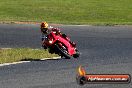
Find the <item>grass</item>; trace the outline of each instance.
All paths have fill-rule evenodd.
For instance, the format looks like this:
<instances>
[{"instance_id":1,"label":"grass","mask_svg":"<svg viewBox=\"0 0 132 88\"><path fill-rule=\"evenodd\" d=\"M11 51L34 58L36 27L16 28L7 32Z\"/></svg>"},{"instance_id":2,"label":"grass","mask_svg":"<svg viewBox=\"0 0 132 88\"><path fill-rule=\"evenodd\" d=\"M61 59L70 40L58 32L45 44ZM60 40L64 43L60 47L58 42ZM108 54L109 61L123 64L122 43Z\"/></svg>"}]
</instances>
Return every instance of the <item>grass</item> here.
<instances>
[{"instance_id":1,"label":"grass","mask_svg":"<svg viewBox=\"0 0 132 88\"><path fill-rule=\"evenodd\" d=\"M97 24L101 25L121 24L132 24L132 4L131 6L132 0L0 0L0 21L31 21L36 22L47 21L51 23L71 24L93 24L93 25Z\"/></svg>"},{"instance_id":2,"label":"grass","mask_svg":"<svg viewBox=\"0 0 132 88\"><path fill-rule=\"evenodd\" d=\"M55 57L59 55L47 53L49 52L46 50L41 49L43 50L40 49L36 50L29 48L15 48L13 49L0 49L0 64L4 63L8 63L20 61L25 60L36 60L40 59L45 58Z\"/></svg>"}]
</instances>

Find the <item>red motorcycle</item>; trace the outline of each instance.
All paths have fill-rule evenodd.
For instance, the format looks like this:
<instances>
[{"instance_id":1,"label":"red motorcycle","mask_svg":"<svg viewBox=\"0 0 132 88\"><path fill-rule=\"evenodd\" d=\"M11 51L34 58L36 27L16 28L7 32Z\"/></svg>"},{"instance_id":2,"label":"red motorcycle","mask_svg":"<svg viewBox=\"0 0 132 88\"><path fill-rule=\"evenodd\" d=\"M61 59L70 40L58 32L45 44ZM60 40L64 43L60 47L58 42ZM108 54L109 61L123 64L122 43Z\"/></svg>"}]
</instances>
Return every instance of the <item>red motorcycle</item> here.
<instances>
[{"instance_id":1,"label":"red motorcycle","mask_svg":"<svg viewBox=\"0 0 132 88\"><path fill-rule=\"evenodd\" d=\"M70 57L73 56L74 58L78 58L80 54L79 53L79 52L76 48L76 44L75 43L71 43L68 39L68 37L64 34L60 34L55 31L51 31L53 32L50 32L50 34L48 34L44 42L44 44L48 47L49 53L53 54L53 53L57 54L62 57L64 57L68 59L72 58Z\"/></svg>"}]
</instances>

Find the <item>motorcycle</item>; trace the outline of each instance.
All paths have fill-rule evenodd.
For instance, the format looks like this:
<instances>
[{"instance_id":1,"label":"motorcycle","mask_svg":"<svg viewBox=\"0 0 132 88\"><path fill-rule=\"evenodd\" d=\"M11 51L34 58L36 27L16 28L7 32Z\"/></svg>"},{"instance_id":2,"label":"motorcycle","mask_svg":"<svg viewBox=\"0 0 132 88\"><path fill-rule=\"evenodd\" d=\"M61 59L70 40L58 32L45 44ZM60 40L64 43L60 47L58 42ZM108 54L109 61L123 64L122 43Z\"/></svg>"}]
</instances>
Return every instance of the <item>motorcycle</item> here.
<instances>
[{"instance_id":1,"label":"motorcycle","mask_svg":"<svg viewBox=\"0 0 132 88\"><path fill-rule=\"evenodd\" d=\"M44 44L48 47L49 53L53 54L53 53L57 54L62 57L64 57L68 59L70 59L73 55L74 58L78 58L80 54L78 50L77 51L76 46L75 42L74 44L70 42L69 41L66 36L67 35L63 34L61 35L54 31L53 31L51 32L49 33L51 34L48 34L44 42Z\"/></svg>"}]
</instances>

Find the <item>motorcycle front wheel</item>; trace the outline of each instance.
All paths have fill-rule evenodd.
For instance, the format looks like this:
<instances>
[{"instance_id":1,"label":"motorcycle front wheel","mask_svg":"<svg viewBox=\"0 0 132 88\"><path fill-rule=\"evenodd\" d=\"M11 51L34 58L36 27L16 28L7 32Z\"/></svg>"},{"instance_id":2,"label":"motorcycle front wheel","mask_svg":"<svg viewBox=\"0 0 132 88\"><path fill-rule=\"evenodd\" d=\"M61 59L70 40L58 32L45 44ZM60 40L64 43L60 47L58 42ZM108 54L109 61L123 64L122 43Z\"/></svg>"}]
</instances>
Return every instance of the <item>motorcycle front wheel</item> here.
<instances>
[{"instance_id":1,"label":"motorcycle front wheel","mask_svg":"<svg viewBox=\"0 0 132 88\"><path fill-rule=\"evenodd\" d=\"M56 43L56 47L59 52L61 55L62 57L63 55L66 59L70 59L71 57L68 53L68 51L67 51L65 46L62 47L57 44Z\"/></svg>"}]
</instances>

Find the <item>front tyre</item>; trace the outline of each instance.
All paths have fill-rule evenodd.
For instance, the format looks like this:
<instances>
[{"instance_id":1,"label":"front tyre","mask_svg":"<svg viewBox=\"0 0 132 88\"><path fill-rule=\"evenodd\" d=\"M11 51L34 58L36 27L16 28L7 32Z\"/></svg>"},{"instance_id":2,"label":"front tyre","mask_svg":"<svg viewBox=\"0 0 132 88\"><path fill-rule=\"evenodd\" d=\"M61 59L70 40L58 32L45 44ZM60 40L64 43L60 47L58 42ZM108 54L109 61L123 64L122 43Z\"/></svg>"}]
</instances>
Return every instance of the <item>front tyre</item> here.
<instances>
[{"instance_id":1,"label":"front tyre","mask_svg":"<svg viewBox=\"0 0 132 88\"><path fill-rule=\"evenodd\" d=\"M63 55L66 59L70 59L71 57L65 47L65 46L62 47L57 44L56 43L56 47L59 52L61 55L62 57Z\"/></svg>"}]
</instances>

